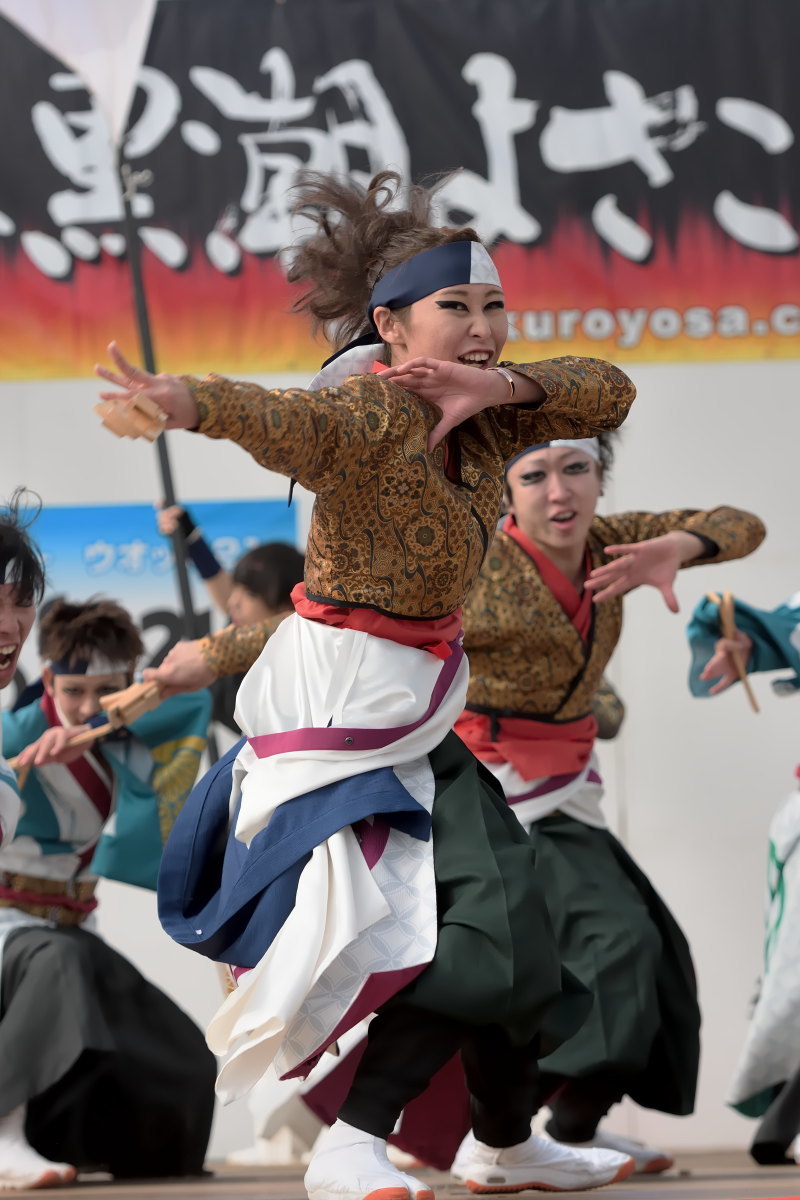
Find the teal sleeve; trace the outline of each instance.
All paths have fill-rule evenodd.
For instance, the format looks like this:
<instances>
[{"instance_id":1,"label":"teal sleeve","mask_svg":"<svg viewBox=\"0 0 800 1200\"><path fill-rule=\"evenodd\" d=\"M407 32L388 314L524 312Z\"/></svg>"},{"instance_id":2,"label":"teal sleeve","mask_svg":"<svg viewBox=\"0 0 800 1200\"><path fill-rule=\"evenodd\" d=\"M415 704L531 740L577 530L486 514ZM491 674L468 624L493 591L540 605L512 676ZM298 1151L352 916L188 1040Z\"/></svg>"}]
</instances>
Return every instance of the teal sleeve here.
<instances>
[{"instance_id":1,"label":"teal sleeve","mask_svg":"<svg viewBox=\"0 0 800 1200\"><path fill-rule=\"evenodd\" d=\"M734 602L736 627L751 638L753 645L747 665L747 674L786 669L794 673L787 680L781 681L782 689L795 690L800 689L800 605L794 598L773 610L762 610L738 600ZM714 683L701 680L700 675L713 654L716 641L721 637L718 605L704 597L696 606L687 628L691 657L689 684L692 694L699 697L707 696Z\"/></svg>"}]
</instances>

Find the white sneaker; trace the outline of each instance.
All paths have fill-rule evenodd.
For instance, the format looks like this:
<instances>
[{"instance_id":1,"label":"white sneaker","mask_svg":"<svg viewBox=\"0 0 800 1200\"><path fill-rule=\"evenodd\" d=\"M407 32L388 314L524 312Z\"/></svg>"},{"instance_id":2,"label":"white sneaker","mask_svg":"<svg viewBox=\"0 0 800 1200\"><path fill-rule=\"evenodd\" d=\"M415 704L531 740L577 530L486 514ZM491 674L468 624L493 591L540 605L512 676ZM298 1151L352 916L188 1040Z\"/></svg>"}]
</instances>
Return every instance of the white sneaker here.
<instances>
[{"instance_id":1,"label":"white sneaker","mask_svg":"<svg viewBox=\"0 0 800 1200\"><path fill-rule=\"evenodd\" d=\"M576 1150L532 1134L524 1143L505 1148L493 1148L473 1139L468 1155L463 1142L451 1172L474 1193L480 1194L520 1192L524 1190L577 1191L592 1189L623 1180L633 1173L635 1163L628 1155L604 1149Z\"/></svg>"},{"instance_id":2,"label":"white sneaker","mask_svg":"<svg viewBox=\"0 0 800 1200\"><path fill-rule=\"evenodd\" d=\"M638 1141L604 1131L599 1128L591 1140L580 1143L558 1141L545 1131L543 1136L559 1145L566 1145L579 1150L604 1149L616 1151L629 1156L635 1161L635 1174L658 1174L670 1169L674 1164L674 1159L662 1151Z\"/></svg>"},{"instance_id":3,"label":"white sneaker","mask_svg":"<svg viewBox=\"0 0 800 1200\"><path fill-rule=\"evenodd\" d=\"M457 1151L450 1169L450 1173L452 1178L462 1183L466 1181L466 1176L465 1171L471 1161L476 1141L474 1134L470 1130L462 1141Z\"/></svg>"},{"instance_id":4,"label":"white sneaker","mask_svg":"<svg viewBox=\"0 0 800 1200\"><path fill-rule=\"evenodd\" d=\"M385 1141L337 1120L319 1139L304 1179L309 1200L435 1200L433 1191L426 1185L392 1166L387 1157Z\"/></svg>"}]
</instances>

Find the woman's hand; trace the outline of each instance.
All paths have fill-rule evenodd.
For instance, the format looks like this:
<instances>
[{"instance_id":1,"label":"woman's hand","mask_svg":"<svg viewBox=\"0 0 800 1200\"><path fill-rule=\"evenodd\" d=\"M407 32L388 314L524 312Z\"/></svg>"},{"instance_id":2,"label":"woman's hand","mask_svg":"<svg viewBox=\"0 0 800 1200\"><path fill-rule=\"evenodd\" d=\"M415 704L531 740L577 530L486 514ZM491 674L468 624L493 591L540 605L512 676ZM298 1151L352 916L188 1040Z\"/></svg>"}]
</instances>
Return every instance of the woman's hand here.
<instances>
[{"instance_id":1,"label":"woman's hand","mask_svg":"<svg viewBox=\"0 0 800 1200\"><path fill-rule=\"evenodd\" d=\"M144 681L157 681L162 689L162 698L198 690L214 682L215 676L202 655L199 641L180 641L171 649L159 667L147 669L143 673Z\"/></svg>"},{"instance_id":2,"label":"woman's hand","mask_svg":"<svg viewBox=\"0 0 800 1200\"><path fill-rule=\"evenodd\" d=\"M715 652L699 676L704 682L717 681L709 690L709 695L715 695L725 690L740 679L735 657L736 655L745 669L749 660L753 645L751 637L738 629L734 638L720 638L715 645Z\"/></svg>"},{"instance_id":3,"label":"woman's hand","mask_svg":"<svg viewBox=\"0 0 800 1200\"><path fill-rule=\"evenodd\" d=\"M502 404L509 401L509 383L499 372L483 370L457 363L429 358L415 358L395 367L389 367L377 373L380 377L392 380L438 408L442 416L429 435L428 449L432 450L450 430L484 409Z\"/></svg>"},{"instance_id":4,"label":"woman's hand","mask_svg":"<svg viewBox=\"0 0 800 1200\"><path fill-rule=\"evenodd\" d=\"M98 364L94 368L95 374L124 391L121 392L100 392L101 399L113 401L131 401L143 393L157 404L167 415L166 429L193 429L199 424L199 412L195 401L188 386L179 378L163 373L155 375L133 365L126 360L116 343L112 342L107 348L116 368L116 372Z\"/></svg>"},{"instance_id":5,"label":"woman's hand","mask_svg":"<svg viewBox=\"0 0 800 1200\"><path fill-rule=\"evenodd\" d=\"M163 502L156 503L156 514L159 533L166 537L171 537L179 527L180 519L184 511L180 506L176 505L164 507Z\"/></svg>"},{"instance_id":6,"label":"woman's hand","mask_svg":"<svg viewBox=\"0 0 800 1200\"><path fill-rule=\"evenodd\" d=\"M61 726L53 727L45 731L41 737L24 749L17 757L18 767L39 767L54 763L68 764L75 761L88 752L89 746L85 744L75 747L68 747L67 742L74 736L88 731L91 727L87 725L65 727Z\"/></svg>"},{"instance_id":7,"label":"woman's hand","mask_svg":"<svg viewBox=\"0 0 800 1200\"><path fill-rule=\"evenodd\" d=\"M622 595L640 586L647 585L655 587L660 591L669 610L677 614L680 609L672 587L679 566L703 553L702 543L692 534L682 531L675 531L643 542L605 547L605 554L615 557L613 562L594 569L587 578L585 587L594 592L594 603L600 603Z\"/></svg>"}]
</instances>

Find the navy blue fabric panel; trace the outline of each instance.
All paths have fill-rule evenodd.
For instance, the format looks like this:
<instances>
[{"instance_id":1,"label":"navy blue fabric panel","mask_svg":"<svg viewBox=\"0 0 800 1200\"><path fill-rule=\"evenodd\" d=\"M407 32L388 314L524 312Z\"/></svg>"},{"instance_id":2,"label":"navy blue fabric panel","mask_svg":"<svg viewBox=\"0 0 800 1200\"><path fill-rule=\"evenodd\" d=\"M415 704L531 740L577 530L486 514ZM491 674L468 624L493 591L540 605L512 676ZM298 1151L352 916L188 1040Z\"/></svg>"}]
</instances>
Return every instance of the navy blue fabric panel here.
<instances>
[{"instance_id":1,"label":"navy blue fabric panel","mask_svg":"<svg viewBox=\"0 0 800 1200\"><path fill-rule=\"evenodd\" d=\"M422 841L430 836L430 815L399 782L391 768L380 768L309 792L278 806L266 827L247 846L234 838L229 813L233 763L242 745L243 738L199 782L179 815L164 850L158 884L159 917L166 932L177 942L211 958L241 966L251 966L260 960L293 908L300 875L314 848L341 828L373 815L382 815L391 825Z\"/></svg>"}]
</instances>

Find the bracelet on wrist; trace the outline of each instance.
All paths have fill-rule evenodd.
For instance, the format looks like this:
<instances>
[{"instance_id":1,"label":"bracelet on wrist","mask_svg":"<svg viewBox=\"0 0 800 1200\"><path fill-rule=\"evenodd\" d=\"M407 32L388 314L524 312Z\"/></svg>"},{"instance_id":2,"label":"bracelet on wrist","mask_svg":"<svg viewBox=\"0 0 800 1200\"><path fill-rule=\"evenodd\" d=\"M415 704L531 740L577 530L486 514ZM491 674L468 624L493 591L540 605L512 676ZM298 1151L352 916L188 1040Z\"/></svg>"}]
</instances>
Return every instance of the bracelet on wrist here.
<instances>
[{"instance_id":1,"label":"bracelet on wrist","mask_svg":"<svg viewBox=\"0 0 800 1200\"><path fill-rule=\"evenodd\" d=\"M509 386L509 395L508 400L510 401L514 399L516 387L514 378L512 372L503 367L498 366L494 366L488 369L503 376L506 380Z\"/></svg>"}]
</instances>

